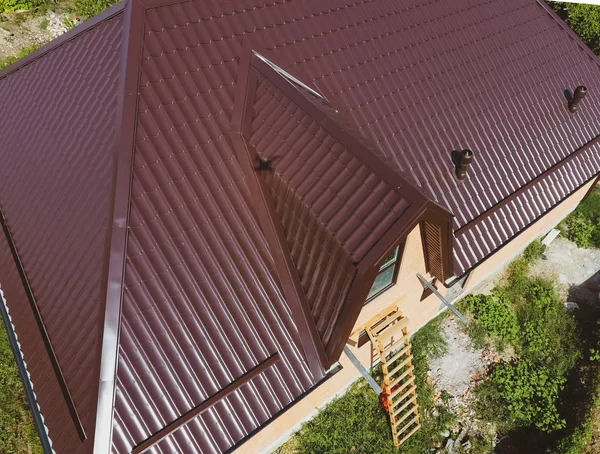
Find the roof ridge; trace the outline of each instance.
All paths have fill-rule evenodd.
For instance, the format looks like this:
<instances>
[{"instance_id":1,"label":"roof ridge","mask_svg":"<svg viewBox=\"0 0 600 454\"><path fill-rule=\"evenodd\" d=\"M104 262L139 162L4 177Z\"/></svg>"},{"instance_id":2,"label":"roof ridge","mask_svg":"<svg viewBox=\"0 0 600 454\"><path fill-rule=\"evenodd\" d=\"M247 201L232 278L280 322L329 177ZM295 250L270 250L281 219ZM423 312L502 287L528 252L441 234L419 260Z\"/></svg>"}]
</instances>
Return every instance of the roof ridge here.
<instances>
[{"instance_id":1,"label":"roof ridge","mask_svg":"<svg viewBox=\"0 0 600 454\"><path fill-rule=\"evenodd\" d=\"M116 133L113 157L115 161L111 213L107 230L106 251L102 283L106 289L104 307L100 309L104 316L99 331L100 335L98 369L99 373L97 395L95 401L95 421L93 441L89 451L95 454L110 454L112 444L114 404L116 392L116 378L119 350L122 306L130 207L131 203L130 198L133 174L133 162L135 150L136 116L138 105L138 89L140 81L140 70L145 19L143 4L137 0L124 0L123 39L121 54L117 112L115 126Z\"/></svg>"},{"instance_id":2,"label":"roof ridge","mask_svg":"<svg viewBox=\"0 0 600 454\"><path fill-rule=\"evenodd\" d=\"M0 81L27 65L42 57L51 51L60 47L70 41L78 37L82 34L94 28L104 22L109 20L123 11L128 0L124 0L111 7L94 17L85 21L39 48L0 71Z\"/></svg>"}]
</instances>

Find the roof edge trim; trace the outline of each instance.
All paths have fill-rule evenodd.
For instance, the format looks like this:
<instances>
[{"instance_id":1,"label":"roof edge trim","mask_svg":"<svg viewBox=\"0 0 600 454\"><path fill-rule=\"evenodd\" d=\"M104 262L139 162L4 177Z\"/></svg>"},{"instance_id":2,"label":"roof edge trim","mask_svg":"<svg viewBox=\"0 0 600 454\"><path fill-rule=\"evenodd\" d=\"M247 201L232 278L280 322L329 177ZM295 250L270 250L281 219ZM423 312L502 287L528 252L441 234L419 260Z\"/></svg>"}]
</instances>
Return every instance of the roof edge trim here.
<instances>
[{"instance_id":1,"label":"roof edge trim","mask_svg":"<svg viewBox=\"0 0 600 454\"><path fill-rule=\"evenodd\" d=\"M240 377L236 379L224 388L217 392L176 419L132 449L132 454L140 454L146 451L174 432L182 428L193 419L199 416L211 407L237 390L242 386L268 369L275 366L281 360L280 353L276 352Z\"/></svg>"},{"instance_id":2,"label":"roof edge trim","mask_svg":"<svg viewBox=\"0 0 600 454\"><path fill-rule=\"evenodd\" d=\"M600 135L598 135L578 149L571 153L531 180L487 209L471 220L454 231L454 236L462 235L472 227L478 223L494 214L499 209L511 201L515 197L519 195L548 176L554 173L568 163L593 146L600 142Z\"/></svg>"},{"instance_id":3,"label":"roof edge trim","mask_svg":"<svg viewBox=\"0 0 600 454\"><path fill-rule=\"evenodd\" d=\"M114 174L111 211L109 215L110 223L107 229L107 237L103 275L106 297L99 310L101 337L101 345L99 349L99 372L96 405L95 431L91 449L94 454L107 454L111 453L113 426L114 404L116 392L116 378L119 350L121 317L130 207L130 198L133 174L132 169L134 160L136 127L136 114L138 107L138 90L141 74L140 69L145 18L143 5L136 0L124 0L125 12L123 29L124 33L120 66L119 96L115 126Z\"/></svg>"},{"instance_id":4,"label":"roof edge trim","mask_svg":"<svg viewBox=\"0 0 600 454\"><path fill-rule=\"evenodd\" d=\"M594 180L596 181L596 184L600 183L600 171L599 171L563 198L554 204L546 211L538 217L534 219L517 232L502 243L502 245L492 250L481 259L464 271L461 275L456 277L456 281L460 280L480 265L492 257L498 251L507 245L528 229L534 224L542 219L572 195L587 184ZM588 196L595 186L594 183L584 198Z\"/></svg>"},{"instance_id":5,"label":"roof edge trim","mask_svg":"<svg viewBox=\"0 0 600 454\"><path fill-rule=\"evenodd\" d=\"M76 38L80 35L88 31L102 23L121 13L124 9L128 0L123 1L111 7L94 17L85 21L51 41L45 45L25 56L6 68L0 71L0 80L8 76L29 64L42 57L49 52L61 46L67 42Z\"/></svg>"},{"instance_id":6,"label":"roof edge trim","mask_svg":"<svg viewBox=\"0 0 600 454\"><path fill-rule=\"evenodd\" d=\"M7 307L3 292L0 289L0 315L8 337L17 365L20 378L23 384L27 401L32 413L37 433L38 433L44 454L50 454L54 453L51 442L49 438L48 430L45 424L38 404L29 373L26 366L19 344Z\"/></svg>"},{"instance_id":7,"label":"roof edge trim","mask_svg":"<svg viewBox=\"0 0 600 454\"><path fill-rule=\"evenodd\" d=\"M86 440L87 436L71 394L67 383L57 357L34 294L30 284L20 256L8 225L2 208L0 206L0 223L20 278L32 312L35 320L47 354L51 364L73 423L78 434L79 438L82 442Z\"/></svg>"}]
</instances>

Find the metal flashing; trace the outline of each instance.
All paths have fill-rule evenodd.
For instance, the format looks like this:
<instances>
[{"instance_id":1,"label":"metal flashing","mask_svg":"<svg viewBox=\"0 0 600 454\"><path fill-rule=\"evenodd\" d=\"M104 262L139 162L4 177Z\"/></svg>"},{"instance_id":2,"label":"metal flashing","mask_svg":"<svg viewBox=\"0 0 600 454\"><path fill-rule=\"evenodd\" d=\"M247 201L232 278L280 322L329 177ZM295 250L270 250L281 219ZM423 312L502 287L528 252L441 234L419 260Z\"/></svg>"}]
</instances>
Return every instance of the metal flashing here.
<instances>
[{"instance_id":1,"label":"metal flashing","mask_svg":"<svg viewBox=\"0 0 600 454\"><path fill-rule=\"evenodd\" d=\"M106 295L105 306L100 308L103 313L100 326L102 339L99 366L95 431L92 452L96 454L110 454L113 428L113 416L119 348L119 341L127 242L134 153L134 145L140 73L139 67L141 58L144 23L143 6L136 0L125 0L125 42L122 49L121 65L120 96L118 112L115 125L118 135L114 152L115 166L113 193L112 219L108 231L105 274Z\"/></svg>"}]
</instances>

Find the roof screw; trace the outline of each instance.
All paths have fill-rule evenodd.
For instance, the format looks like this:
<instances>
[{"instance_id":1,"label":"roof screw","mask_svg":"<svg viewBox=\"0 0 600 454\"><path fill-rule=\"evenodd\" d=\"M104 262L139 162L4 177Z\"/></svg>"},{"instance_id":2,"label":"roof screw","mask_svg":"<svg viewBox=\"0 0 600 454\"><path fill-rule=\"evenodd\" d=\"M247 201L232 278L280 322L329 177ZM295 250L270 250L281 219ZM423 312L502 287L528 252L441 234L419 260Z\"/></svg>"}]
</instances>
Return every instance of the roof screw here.
<instances>
[{"instance_id":1,"label":"roof screw","mask_svg":"<svg viewBox=\"0 0 600 454\"><path fill-rule=\"evenodd\" d=\"M473 159L473 152L468 149L464 149L457 153L455 159L453 160L455 164L455 173L456 177L460 180L464 180L466 178L467 174L468 167L471 163Z\"/></svg>"},{"instance_id":2,"label":"roof screw","mask_svg":"<svg viewBox=\"0 0 600 454\"><path fill-rule=\"evenodd\" d=\"M575 90L571 99L568 105L568 109L571 113L575 113L578 109L578 105L582 99L586 96L587 92L587 88L584 86L578 86Z\"/></svg>"}]
</instances>

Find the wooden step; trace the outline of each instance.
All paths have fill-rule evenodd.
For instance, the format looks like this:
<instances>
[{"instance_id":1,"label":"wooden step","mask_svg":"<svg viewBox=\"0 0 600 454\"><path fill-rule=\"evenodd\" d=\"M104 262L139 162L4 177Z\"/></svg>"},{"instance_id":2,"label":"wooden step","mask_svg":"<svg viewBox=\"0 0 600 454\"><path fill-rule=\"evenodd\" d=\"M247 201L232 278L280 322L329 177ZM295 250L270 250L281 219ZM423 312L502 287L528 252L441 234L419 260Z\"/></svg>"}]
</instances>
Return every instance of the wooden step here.
<instances>
[{"instance_id":1,"label":"wooden step","mask_svg":"<svg viewBox=\"0 0 600 454\"><path fill-rule=\"evenodd\" d=\"M396 429L397 435L400 435L408 429L414 424L419 424L419 420L418 416L416 416L412 419L401 428L400 429ZM398 423L396 426L397 427Z\"/></svg>"},{"instance_id":2,"label":"wooden step","mask_svg":"<svg viewBox=\"0 0 600 454\"><path fill-rule=\"evenodd\" d=\"M409 389L407 391L400 395L400 397L394 401L393 398L394 398L399 395L401 391L405 390L408 387L399 387L398 389L393 396L389 396L392 400L394 406L398 405L402 402L410 395L416 396L416 386L412 385L414 386L408 386Z\"/></svg>"},{"instance_id":3,"label":"wooden step","mask_svg":"<svg viewBox=\"0 0 600 454\"><path fill-rule=\"evenodd\" d=\"M413 384L414 384L415 377L413 376L404 382L400 384L398 389L403 389ZM400 376L402 377L399 377L395 380L390 383L390 389L399 384L404 377Z\"/></svg>"},{"instance_id":4,"label":"wooden step","mask_svg":"<svg viewBox=\"0 0 600 454\"><path fill-rule=\"evenodd\" d=\"M407 366L411 362L413 358L412 356L413 355L409 356L403 361L399 364L400 368ZM412 365L408 366L412 369ZM390 373L389 375L391 375Z\"/></svg>"},{"instance_id":5,"label":"wooden step","mask_svg":"<svg viewBox=\"0 0 600 454\"><path fill-rule=\"evenodd\" d=\"M403 444L408 438L413 435L416 431L420 429L420 424L416 424L418 425L412 430L403 438L398 442L398 446Z\"/></svg>"},{"instance_id":6,"label":"wooden step","mask_svg":"<svg viewBox=\"0 0 600 454\"><path fill-rule=\"evenodd\" d=\"M394 354L389 360L385 358L385 362L390 365L406 354L410 352L410 346L408 345L398 352L394 353ZM388 373L392 375L399 370L400 366L397 366Z\"/></svg>"},{"instance_id":7,"label":"wooden step","mask_svg":"<svg viewBox=\"0 0 600 454\"><path fill-rule=\"evenodd\" d=\"M392 415L396 424L400 423L410 416L414 414L415 415L417 415L418 404L415 404L415 406L405 413L400 419L396 419L396 415Z\"/></svg>"},{"instance_id":8,"label":"wooden step","mask_svg":"<svg viewBox=\"0 0 600 454\"><path fill-rule=\"evenodd\" d=\"M382 355L383 354L388 354L385 352L388 352L393 349L398 347L403 344L407 344L409 338L408 334L407 334L402 337L395 340L389 344L385 346L382 345L380 350Z\"/></svg>"},{"instance_id":9,"label":"wooden step","mask_svg":"<svg viewBox=\"0 0 600 454\"><path fill-rule=\"evenodd\" d=\"M404 372L398 377L397 376L394 380L394 384L398 383L398 382L403 379L410 374L413 370L412 365L409 369ZM390 387L393 386L390 382ZM391 373L390 376L392 375ZM396 381L397 379L398 381Z\"/></svg>"},{"instance_id":10,"label":"wooden step","mask_svg":"<svg viewBox=\"0 0 600 454\"><path fill-rule=\"evenodd\" d=\"M377 326L377 329L371 331L380 338L384 337L389 338L400 332L403 336L402 329L406 328L408 322L407 318L403 317L401 313L398 313L398 317L392 320L390 320L388 324L380 329L379 330L380 326Z\"/></svg>"},{"instance_id":11,"label":"wooden step","mask_svg":"<svg viewBox=\"0 0 600 454\"><path fill-rule=\"evenodd\" d=\"M415 403L416 401L417 396L415 394L412 398L407 401L399 408L396 411L393 415L394 417L399 414L404 410L409 407L409 406L411 403Z\"/></svg>"}]
</instances>

